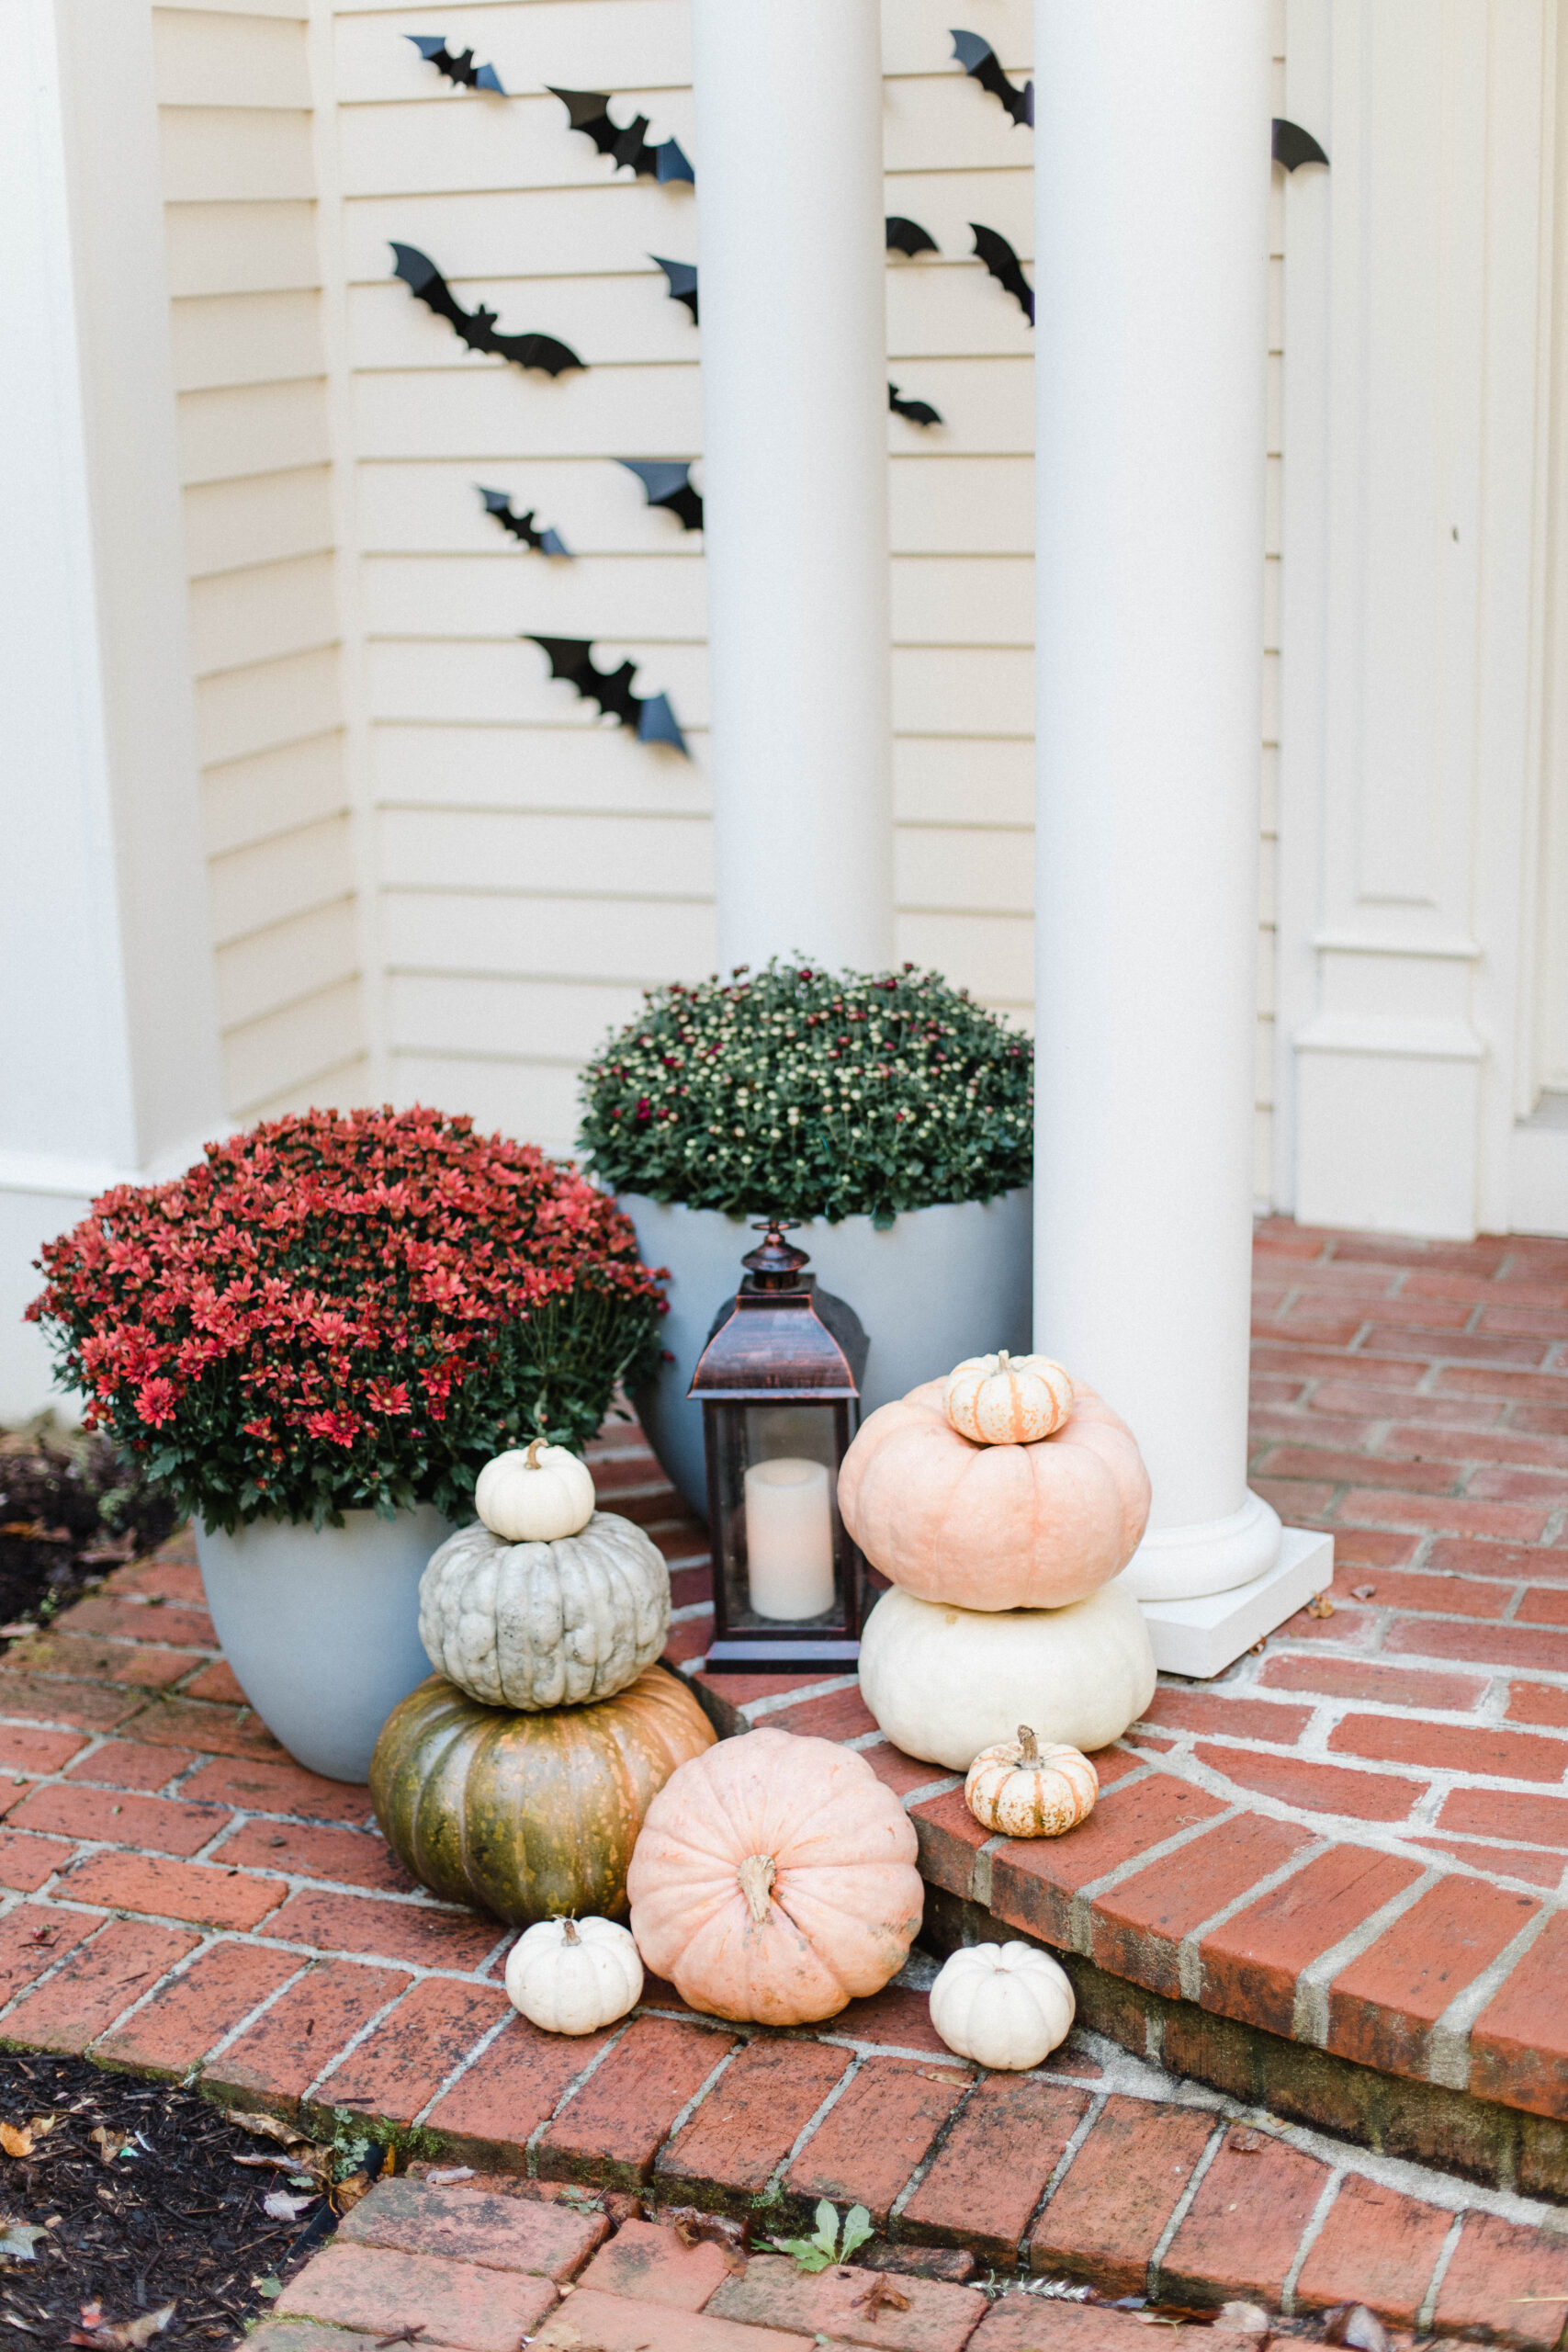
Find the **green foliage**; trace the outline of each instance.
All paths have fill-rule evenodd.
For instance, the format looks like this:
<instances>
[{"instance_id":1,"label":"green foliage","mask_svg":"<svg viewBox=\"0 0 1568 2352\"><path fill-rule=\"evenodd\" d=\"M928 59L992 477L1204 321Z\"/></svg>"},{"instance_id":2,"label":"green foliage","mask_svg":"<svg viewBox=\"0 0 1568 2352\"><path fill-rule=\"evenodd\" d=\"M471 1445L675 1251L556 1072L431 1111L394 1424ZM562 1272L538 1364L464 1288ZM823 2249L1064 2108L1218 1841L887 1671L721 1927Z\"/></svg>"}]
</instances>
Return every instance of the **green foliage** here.
<instances>
[{"instance_id":1,"label":"green foliage","mask_svg":"<svg viewBox=\"0 0 1568 2352\"><path fill-rule=\"evenodd\" d=\"M886 1227L898 1212L942 1203L983 1201L1031 1181L1033 1056L1028 1041L932 972L826 973L773 960L754 974L740 966L728 980L650 989L641 1016L607 1040L583 1073L581 1148L598 1178L613 1189L734 1214L828 1217L866 1214Z\"/></svg>"},{"instance_id":2,"label":"green foliage","mask_svg":"<svg viewBox=\"0 0 1568 2352\"><path fill-rule=\"evenodd\" d=\"M792 2256L800 2270L811 2274L850 2260L853 2253L874 2234L870 2214L865 2207L857 2203L843 2216L841 2226L835 2207L825 2199L815 2209L816 2230L810 2238L772 2239L762 2241L770 2249Z\"/></svg>"}]
</instances>

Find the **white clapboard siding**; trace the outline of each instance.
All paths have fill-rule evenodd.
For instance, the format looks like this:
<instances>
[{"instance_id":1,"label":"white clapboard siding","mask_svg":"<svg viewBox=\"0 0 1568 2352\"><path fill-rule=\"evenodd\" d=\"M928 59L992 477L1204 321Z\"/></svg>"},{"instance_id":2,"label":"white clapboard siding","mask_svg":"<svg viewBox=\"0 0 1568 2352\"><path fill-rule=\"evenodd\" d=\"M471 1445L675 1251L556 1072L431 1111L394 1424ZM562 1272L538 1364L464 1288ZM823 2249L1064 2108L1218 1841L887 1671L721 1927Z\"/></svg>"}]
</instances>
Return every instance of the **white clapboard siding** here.
<instances>
[{"instance_id":1,"label":"white clapboard siding","mask_svg":"<svg viewBox=\"0 0 1568 2352\"><path fill-rule=\"evenodd\" d=\"M372 729L370 754L376 797L381 807L547 808L648 815L703 815L712 809L711 789L701 760L654 755L618 727L584 725L564 729L549 728L406 725L387 722Z\"/></svg>"},{"instance_id":2,"label":"white clapboard siding","mask_svg":"<svg viewBox=\"0 0 1568 2352\"><path fill-rule=\"evenodd\" d=\"M711 906L675 900L543 898L522 904L513 897L474 888L463 893L387 890L383 898L383 934L389 969L513 976L517 973L645 987L681 974L694 976L714 968L715 934Z\"/></svg>"},{"instance_id":3,"label":"white clapboard siding","mask_svg":"<svg viewBox=\"0 0 1568 2352\"><path fill-rule=\"evenodd\" d=\"M279 1006L313 997L334 985L345 968L353 969L357 909L353 892L309 910L271 922L265 929L221 946L217 956L220 1012L227 1028L263 1020Z\"/></svg>"},{"instance_id":4,"label":"white clapboard siding","mask_svg":"<svg viewBox=\"0 0 1568 2352\"><path fill-rule=\"evenodd\" d=\"M1279 744L1281 571L1282 378L1284 294L1284 173L1277 168L1272 175L1269 222L1269 380L1265 536L1264 713L1260 815L1259 896L1254 1142L1254 1197L1262 1203L1274 1198L1274 983L1277 941L1277 776ZM1275 0L1273 105L1277 114L1284 111L1284 0Z\"/></svg>"},{"instance_id":5,"label":"white clapboard siding","mask_svg":"<svg viewBox=\"0 0 1568 2352\"><path fill-rule=\"evenodd\" d=\"M336 245L344 273L344 464L354 472L355 678L377 828L356 843L357 875L376 892L390 1085L563 1148L576 1123L572 1072L645 985L712 968L703 541L647 504L617 457L692 460L701 488L700 338L649 256L696 259L695 193L615 172L543 85L607 90L616 122L649 116L650 140L675 134L696 164L686 0L467 0L438 11L331 0ZM889 379L943 414L929 430L890 415L897 952L939 967L1028 1026L1032 995L1032 333L1016 303L973 256L972 222L998 230L1032 276L1032 137L955 63L947 0L884 0L886 209L920 221L941 252L887 265ZM638 742L549 674L527 632L592 639L603 672L632 659L637 694L667 693L689 737L692 759ZM589 364L555 379L469 350L393 277L393 241L427 252L465 307L487 304L502 331L554 334ZM1030 74L1031 0L968 0L961 19L989 40L1015 83ZM510 98L456 89L412 51L411 32L435 32L497 68ZM519 546L482 510L480 483L561 534L574 559L554 561ZM269 423L278 480L307 478L306 422L279 411ZM207 723L234 740L261 719L233 676ZM1272 900L1260 873L1259 1020L1271 1013ZM226 807L240 808L246 776L275 755L259 741L232 755ZM1269 538L1269 668L1278 669L1278 531ZM213 510L205 544L216 552L256 526ZM193 136L178 167L197 188L210 152ZM197 482L222 434L217 422L188 461ZM326 821L302 773L290 805ZM1277 679L1269 675L1266 760L1276 739ZM1270 395L1270 447L1278 453L1278 358ZM310 530L305 492L295 491L296 531ZM768 92L758 89L759 136L768 134ZM262 286L252 257L235 291ZM298 678L300 704L326 682Z\"/></svg>"},{"instance_id":6,"label":"white clapboard siding","mask_svg":"<svg viewBox=\"0 0 1568 2352\"><path fill-rule=\"evenodd\" d=\"M440 1053L454 1037L482 1037L492 1055L580 1067L610 1027L632 1021L643 1004L640 989L625 984L446 974L404 973L394 976L388 995L393 1025L406 1051Z\"/></svg>"},{"instance_id":7,"label":"white clapboard siding","mask_svg":"<svg viewBox=\"0 0 1568 2352\"><path fill-rule=\"evenodd\" d=\"M194 581L214 574L330 550L334 538L330 469L323 465L190 486L186 491L183 504L187 574Z\"/></svg>"},{"instance_id":8,"label":"white clapboard siding","mask_svg":"<svg viewBox=\"0 0 1568 2352\"><path fill-rule=\"evenodd\" d=\"M365 1032L359 967L360 899L342 730L340 605L331 469L334 454L327 386L308 28L302 8L163 6L152 11L171 290L170 332L181 461L205 829L227 1108L235 1118L257 1115L325 1072L363 1068Z\"/></svg>"}]
</instances>

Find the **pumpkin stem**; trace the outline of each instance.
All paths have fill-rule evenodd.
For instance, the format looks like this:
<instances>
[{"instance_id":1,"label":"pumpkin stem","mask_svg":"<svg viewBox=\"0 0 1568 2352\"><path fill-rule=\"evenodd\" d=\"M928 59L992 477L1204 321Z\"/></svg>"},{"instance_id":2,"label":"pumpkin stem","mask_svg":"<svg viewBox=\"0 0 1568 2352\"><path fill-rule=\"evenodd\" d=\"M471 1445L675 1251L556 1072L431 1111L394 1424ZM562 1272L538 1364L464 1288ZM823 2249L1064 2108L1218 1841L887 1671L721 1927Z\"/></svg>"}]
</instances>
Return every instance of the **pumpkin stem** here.
<instances>
[{"instance_id":1,"label":"pumpkin stem","mask_svg":"<svg viewBox=\"0 0 1568 2352\"><path fill-rule=\"evenodd\" d=\"M1018 1727L1018 1740L1020 1750L1020 1766L1024 1767L1034 1767L1040 1762L1040 1752L1036 1736L1030 1726L1024 1724Z\"/></svg>"},{"instance_id":2,"label":"pumpkin stem","mask_svg":"<svg viewBox=\"0 0 1568 2352\"><path fill-rule=\"evenodd\" d=\"M776 1876L776 1865L773 1856L755 1854L743 1859L738 1869L739 1883L749 1906L753 1922L760 1926L765 1923L768 1916L771 1891Z\"/></svg>"},{"instance_id":3,"label":"pumpkin stem","mask_svg":"<svg viewBox=\"0 0 1568 2352\"><path fill-rule=\"evenodd\" d=\"M546 1446L546 1440L541 1437L536 1437L528 1444L525 1467L537 1470L540 1466L540 1456Z\"/></svg>"},{"instance_id":4,"label":"pumpkin stem","mask_svg":"<svg viewBox=\"0 0 1568 2352\"><path fill-rule=\"evenodd\" d=\"M1010 1368L1010 1358L1009 1351L1003 1350L998 1353L998 1368L999 1373L1007 1373Z\"/></svg>"},{"instance_id":5,"label":"pumpkin stem","mask_svg":"<svg viewBox=\"0 0 1568 2352\"><path fill-rule=\"evenodd\" d=\"M563 1931L563 1942L569 1945L576 1945L581 1941L574 1917L567 1917L562 1920Z\"/></svg>"}]
</instances>

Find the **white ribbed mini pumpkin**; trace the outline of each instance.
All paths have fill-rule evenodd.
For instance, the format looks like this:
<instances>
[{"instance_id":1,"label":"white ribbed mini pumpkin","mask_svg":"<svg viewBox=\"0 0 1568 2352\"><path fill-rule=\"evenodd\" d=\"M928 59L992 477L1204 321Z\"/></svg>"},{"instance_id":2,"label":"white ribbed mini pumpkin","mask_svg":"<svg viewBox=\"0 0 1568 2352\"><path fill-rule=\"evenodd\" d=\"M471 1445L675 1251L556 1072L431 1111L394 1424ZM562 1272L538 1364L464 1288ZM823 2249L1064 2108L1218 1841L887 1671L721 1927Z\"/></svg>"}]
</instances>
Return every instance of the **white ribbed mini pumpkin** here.
<instances>
[{"instance_id":1,"label":"white ribbed mini pumpkin","mask_svg":"<svg viewBox=\"0 0 1568 2352\"><path fill-rule=\"evenodd\" d=\"M626 1928L601 1917L579 1918L555 1918L536 1923L522 1935L507 1958L504 1980L509 2000L529 2021L545 2030L570 2036L593 2032L626 2015L641 1996L644 1972L634 1939Z\"/></svg>"},{"instance_id":2,"label":"white ribbed mini pumpkin","mask_svg":"<svg viewBox=\"0 0 1568 2352\"><path fill-rule=\"evenodd\" d=\"M958 2055L994 2070L1025 2070L1037 2065L1067 2037L1077 2008L1070 1979L1055 1961L1029 1944L1015 1940L1002 1945L985 1943L954 1951L940 1972L929 1995L931 2023L943 2042Z\"/></svg>"},{"instance_id":3,"label":"white ribbed mini pumpkin","mask_svg":"<svg viewBox=\"0 0 1568 2352\"><path fill-rule=\"evenodd\" d=\"M526 1448L510 1449L491 1460L479 1473L475 1490L475 1507L485 1526L510 1542L550 1542L580 1532L594 1512L596 1498L592 1476L584 1463L568 1450L535 1438Z\"/></svg>"},{"instance_id":4,"label":"white ribbed mini pumpkin","mask_svg":"<svg viewBox=\"0 0 1568 2352\"><path fill-rule=\"evenodd\" d=\"M1029 1444L1045 1440L1065 1425L1072 1411L1075 1393L1072 1378L1059 1363L1042 1355L1011 1356L1006 1351L964 1360L948 1375L944 1408L953 1426L972 1442L984 1444Z\"/></svg>"},{"instance_id":5,"label":"white ribbed mini pumpkin","mask_svg":"<svg viewBox=\"0 0 1568 2352\"><path fill-rule=\"evenodd\" d=\"M617 1515L595 1511L581 1531L553 1542L509 1543L481 1523L459 1530L432 1556L420 1585L419 1635L434 1669L472 1698L489 1705L534 1712L606 1699L626 1688L661 1654L668 1633L671 1602L668 1570L659 1549L639 1527Z\"/></svg>"}]
</instances>

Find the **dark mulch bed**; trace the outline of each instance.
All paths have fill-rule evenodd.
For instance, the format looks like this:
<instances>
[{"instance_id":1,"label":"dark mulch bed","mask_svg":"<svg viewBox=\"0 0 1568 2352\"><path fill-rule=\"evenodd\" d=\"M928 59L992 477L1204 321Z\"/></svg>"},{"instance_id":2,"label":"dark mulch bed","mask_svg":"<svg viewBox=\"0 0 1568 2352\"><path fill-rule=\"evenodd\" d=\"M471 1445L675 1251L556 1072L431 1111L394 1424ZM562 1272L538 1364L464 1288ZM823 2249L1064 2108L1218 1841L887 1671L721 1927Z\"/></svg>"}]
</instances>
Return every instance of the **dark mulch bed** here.
<instances>
[{"instance_id":1,"label":"dark mulch bed","mask_svg":"<svg viewBox=\"0 0 1568 2352\"><path fill-rule=\"evenodd\" d=\"M15 2133L39 2116L56 2120L26 2154L0 2154L0 2344L12 2349L82 2343L115 2352L139 2342L136 2324L175 2305L166 2325L149 2335L152 2347L228 2343L269 2301L266 2290L332 2218L319 2197L294 2220L276 2220L264 2211L263 2198L288 2185L288 2170L241 2166L235 2158L262 2154L267 2142L229 2122L211 2102L192 2091L98 2068L85 2060L0 2052L0 2122ZM30 2261L4 2254L5 2233L17 2223L40 2228ZM133 2153L111 2153L123 2137Z\"/></svg>"},{"instance_id":2,"label":"dark mulch bed","mask_svg":"<svg viewBox=\"0 0 1568 2352\"><path fill-rule=\"evenodd\" d=\"M0 1436L0 1627L28 1632L93 1589L116 1565L155 1549L173 1531L178 1516L171 1500L107 1439L43 1424Z\"/></svg>"}]
</instances>

